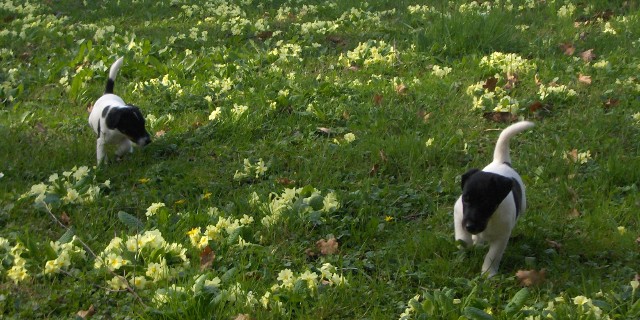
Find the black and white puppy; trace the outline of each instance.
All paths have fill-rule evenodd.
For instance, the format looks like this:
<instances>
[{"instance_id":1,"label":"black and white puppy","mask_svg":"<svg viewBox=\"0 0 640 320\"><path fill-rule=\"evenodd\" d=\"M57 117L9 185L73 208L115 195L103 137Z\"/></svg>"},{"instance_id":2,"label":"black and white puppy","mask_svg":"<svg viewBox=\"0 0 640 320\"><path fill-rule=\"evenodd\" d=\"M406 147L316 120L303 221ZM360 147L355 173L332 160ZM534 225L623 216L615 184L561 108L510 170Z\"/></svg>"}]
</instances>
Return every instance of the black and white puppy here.
<instances>
[{"instance_id":1,"label":"black and white puppy","mask_svg":"<svg viewBox=\"0 0 640 320\"><path fill-rule=\"evenodd\" d=\"M492 162L481 170L477 169L472 169L463 174L461 180L462 196L457 199L454 208L455 238L464 242L468 245L488 242L489 249L482 266L482 273L491 276L495 275L513 229L519 216L526 210L525 188L521 178L511 166L509 143L510 139L517 134L534 126L532 122L522 121L508 127L502 131L497 141Z\"/></svg>"},{"instance_id":2,"label":"black and white puppy","mask_svg":"<svg viewBox=\"0 0 640 320\"><path fill-rule=\"evenodd\" d=\"M105 148L105 144L114 144L118 145L116 153L118 158L127 152L131 153L133 150L132 142L140 146L145 146L151 142L151 138L145 127L145 120L138 107L127 104L118 96L113 94L116 77L124 59L121 57L111 66L104 95L99 98L94 104L91 112L89 116L89 123L97 135L97 144L96 149L98 166L106 159Z\"/></svg>"}]
</instances>

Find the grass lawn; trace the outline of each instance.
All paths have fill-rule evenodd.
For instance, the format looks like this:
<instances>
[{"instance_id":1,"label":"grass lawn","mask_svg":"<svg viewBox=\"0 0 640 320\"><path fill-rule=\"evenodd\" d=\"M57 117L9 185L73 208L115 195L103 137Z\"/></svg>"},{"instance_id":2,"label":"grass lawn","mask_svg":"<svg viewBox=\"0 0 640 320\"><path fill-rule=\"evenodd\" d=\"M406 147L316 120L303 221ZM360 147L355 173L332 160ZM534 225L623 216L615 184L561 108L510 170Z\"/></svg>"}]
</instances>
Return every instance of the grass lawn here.
<instances>
[{"instance_id":1,"label":"grass lawn","mask_svg":"<svg viewBox=\"0 0 640 320\"><path fill-rule=\"evenodd\" d=\"M638 1L562 0L430 1L336 1L254 0L0 1L0 318L156 319L640 319L640 193L640 5ZM511 144L512 163L527 185L528 207L513 233L496 277L481 277L480 269L487 247L463 248L454 241L452 210L460 191L460 174L489 163L500 130L518 120L532 120L537 126L515 137ZM88 109L103 92L110 65L120 56L125 57L114 92L143 111L153 142L116 162L111 148L107 165L96 167L95 135L87 123Z\"/></svg>"}]
</instances>

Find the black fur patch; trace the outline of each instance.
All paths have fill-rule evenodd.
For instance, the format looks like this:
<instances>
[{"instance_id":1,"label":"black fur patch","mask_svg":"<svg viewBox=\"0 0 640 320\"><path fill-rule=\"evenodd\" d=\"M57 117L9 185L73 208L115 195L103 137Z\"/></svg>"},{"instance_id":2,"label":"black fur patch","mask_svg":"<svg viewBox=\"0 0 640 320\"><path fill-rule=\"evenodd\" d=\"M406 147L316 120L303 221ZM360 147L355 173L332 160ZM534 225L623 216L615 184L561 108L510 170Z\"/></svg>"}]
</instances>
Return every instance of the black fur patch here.
<instances>
[{"instance_id":1,"label":"black fur patch","mask_svg":"<svg viewBox=\"0 0 640 320\"><path fill-rule=\"evenodd\" d=\"M114 80L109 78L107 81L105 90L105 94L113 94L114 92L114 87L115 83Z\"/></svg>"},{"instance_id":2,"label":"black fur patch","mask_svg":"<svg viewBox=\"0 0 640 320\"><path fill-rule=\"evenodd\" d=\"M145 121L143 116L138 107L132 106L126 106L124 107L114 107L107 115L105 121L108 128L112 130L117 130L128 137L132 142L137 143L142 139L146 140L145 145L151 141L149 133L145 130Z\"/></svg>"},{"instance_id":3,"label":"black fur patch","mask_svg":"<svg viewBox=\"0 0 640 320\"><path fill-rule=\"evenodd\" d=\"M522 201L522 190L521 186L515 178L511 178L513 182L512 190L511 190L513 194L516 208L516 217L518 217L521 211Z\"/></svg>"},{"instance_id":4,"label":"black fur patch","mask_svg":"<svg viewBox=\"0 0 640 320\"><path fill-rule=\"evenodd\" d=\"M102 117L105 118L108 113L109 109L111 108L110 106L106 106L103 110L102 113Z\"/></svg>"}]
</instances>

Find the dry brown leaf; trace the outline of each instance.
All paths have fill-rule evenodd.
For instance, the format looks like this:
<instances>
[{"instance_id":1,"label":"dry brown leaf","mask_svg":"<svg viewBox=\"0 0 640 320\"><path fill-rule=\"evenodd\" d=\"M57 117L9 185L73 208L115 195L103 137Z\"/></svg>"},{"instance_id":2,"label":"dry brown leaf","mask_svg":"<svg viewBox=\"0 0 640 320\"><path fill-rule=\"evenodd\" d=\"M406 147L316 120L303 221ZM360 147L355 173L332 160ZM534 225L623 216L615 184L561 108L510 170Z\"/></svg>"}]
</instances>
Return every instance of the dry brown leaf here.
<instances>
[{"instance_id":1,"label":"dry brown leaf","mask_svg":"<svg viewBox=\"0 0 640 320\"><path fill-rule=\"evenodd\" d=\"M377 164L373 164L373 166L371 168L369 172L369 176L375 176L377 173L379 169L379 165L376 163Z\"/></svg>"},{"instance_id":2,"label":"dry brown leaf","mask_svg":"<svg viewBox=\"0 0 640 320\"><path fill-rule=\"evenodd\" d=\"M350 115L347 111L343 111L342 115L343 119L348 120L350 119Z\"/></svg>"},{"instance_id":3,"label":"dry brown leaf","mask_svg":"<svg viewBox=\"0 0 640 320\"><path fill-rule=\"evenodd\" d=\"M591 76L580 74L579 73L578 80L581 83L587 84L591 84L592 82Z\"/></svg>"},{"instance_id":4,"label":"dry brown leaf","mask_svg":"<svg viewBox=\"0 0 640 320\"><path fill-rule=\"evenodd\" d=\"M351 71L358 71L359 69L359 67L355 65L352 65L347 68L347 69Z\"/></svg>"},{"instance_id":5,"label":"dry brown leaf","mask_svg":"<svg viewBox=\"0 0 640 320\"><path fill-rule=\"evenodd\" d=\"M90 102L89 104L88 102L87 107L86 109L88 113L92 113L91 112L93 108L93 106Z\"/></svg>"},{"instance_id":6,"label":"dry brown leaf","mask_svg":"<svg viewBox=\"0 0 640 320\"><path fill-rule=\"evenodd\" d=\"M315 250L311 248L307 248L305 251L305 254L309 257L314 257L318 254L314 251Z\"/></svg>"},{"instance_id":7,"label":"dry brown leaf","mask_svg":"<svg viewBox=\"0 0 640 320\"><path fill-rule=\"evenodd\" d=\"M557 250L558 251L562 248L562 244L561 244L558 242L550 239L546 239L546 241L549 246L550 247Z\"/></svg>"},{"instance_id":8,"label":"dry brown leaf","mask_svg":"<svg viewBox=\"0 0 640 320\"><path fill-rule=\"evenodd\" d=\"M582 215L581 214L576 208L574 208L570 210L569 215L571 217L576 218Z\"/></svg>"},{"instance_id":9,"label":"dry brown leaf","mask_svg":"<svg viewBox=\"0 0 640 320\"><path fill-rule=\"evenodd\" d=\"M380 94L375 94L373 98L373 100L374 104L379 105L381 104L383 100L383 96Z\"/></svg>"},{"instance_id":10,"label":"dry brown leaf","mask_svg":"<svg viewBox=\"0 0 640 320\"><path fill-rule=\"evenodd\" d=\"M517 116L509 112L485 112L483 115L484 118L491 121L502 123L508 123L513 122L517 120Z\"/></svg>"},{"instance_id":11,"label":"dry brown leaf","mask_svg":"<svg viewBox=\"0 0 640 320\"><path fill-rule=\"evenodd\" d=\"M156 132L155 135L156 137L160 137L164 136L166 132L164 131L166 130L160 130Z\"/></svg>"},{"instance_id":12,"label":"dry brown leaf","mask_svg":"<svg viewBox=\"0 0 640 320\"><path fill-rule=\"evenodd\" d=\"M544 105L539 101L536 101L529 105L529 110L532 112L534 112L542 108L543 108Z\"/></svg>"},{"instance_id":13,"label":"dry brown leaf","mask_svg":"<svg viewBox=\"0 0 640 320\"><path fill-rule=\"evenodd\" d=\"M534 76L534 81L536 85L537 86L543 85L542 84L542 82L539 77L537 73Z\"/></svg>"},{"instance_id":14,"label":"dry brown leaf","mask_svg":"<svg viewBox=\"0 0 640 320\"><path fill-rule=\"evenodd\" d=\"M61 214L59 219L61 223L65 225L65 226L69 226L71 223L71 219L67 213L63 211Z\"/></svg>"},{"instance_id":15,"label":"dry brown leaf","mask_svg":"<svg viewBox=\"0 0 640 320\"><path fill-rule=\"evenodd\" d=\"M334 130L330 128L322 127L317 127L316 130L317 133L320 133L329 136L333 134L334 132Z\"/></svg>"},{"instance_id":16,"label":"dry brown leaf","mask_svg":"<svg viewBox=\"0 0 640 320\"><path fill-rule=\"evenodd\" d=\"M503 89L508 90L513 89L518 81L519 80L516 74L507 73L506 79L507 77L507 82L503 87Z\"/></svg>"},{"instance_id":17,"label":"dry brown leaf","mask_svg":"<svg viewBox=\"0 0 640 320\"><path fill-rule=\"evenodd\" d=\"M575 52L575 48L572 43L563 43L559 45L564 54L568 56L572 56Z\"/></svg>"},{"instance_id":18,"label":"dry brown leaf","mask_svg":"<svg viewBox=\"0 0 640 320\"><path fill-rule=\"evenodd\" d=\"M272 37L273 35L273 31L267 30L268 31L263 31L257 34L257 36L260 40L264 40L263 41Z\"/></svg>"},{"instance_id":19,"label":"dry brown leaf","mask_svg":"<svg viewBox=\"0 0 640 320\"><path fill-rule=\"evenodd\" d=\"M541 269L540 271L534 270L521 270L517 271L515 276L519 281L521 285L526 287L535 286L542 284L545 280L546 276L546 269Z\"/></svg>"},{"instance_id":20,"label":"dry brown leaf","mask_svg":"<svg viewBox=\"0 0 640 320\"><path fill-rule=\"evenodd\" d=\"M203 250L200 254L200 271L203 271L211 267L213 263L215 258L215 254L209 245L203 249Z\"/></svg>"},{"instance_id":21,"label":"dry brown leaf","mask_svg":"<svg viewBox=\"0 0 640 320\"><path fill-rule=\"evenodd\" d=\"M251 320L251 317L247 314L239 314L235 316L234 320Z\"/></svg>"},{"instance_id":22,"label":"dry brown leaf","mask_svg":"<svg viewBox=\"0 0 640 320\"><path fill-rule=\"evenodd\" d=\"M495 91L496 86L498 81L498 79L494 77L491 77L487 79L486 80L482 87L486 89L491 92Z\"/></svg>"},{"instance_id":23,"label":"dry brown leaf","mask_svg":"<svg viewBox=\"0 0 640 320\"><path fill-rule=\"evenodd\" d=\"M640 244L640 236L636 239L636 242L639 246Z\"/></svg>"},{"instance_id":24,"label":"dry brown leaf","mask_svg":"<svg viewBox=\"0 0 640 320\"><path fill-rule=\"evenodd\" d=\"M591 62L592 60L596 58L596 56L593 52L594 49L590 49L580 53L580 55L583 61L587 62Z\"/></svg>"},{"instance_id":25,"label":"dry brown leaf","mask_svg":"<svg viewBox=\"0 0 640 320\"><path fill-rule=\"evenodd\" d=\"M295 180L290 179L285 177L281 178L277 178L276 181L278 183L285 186L291 186L295 184Z\"/></svg>"},{"instance_id":26,"label":"dry brown leaf","mask_svg":"<svg viewBox=\"0 0 640 320\"><path fill-rule=\"evenodd\" d=\"M327 240L321 239L316 242L316 246L322 255L331 255L337 253L339 244L335 238L331 238Z\"/></svg>"},{"instance_id":27,"label":"dry brown leaf","mask_svg":"<svg viewBox=\"0 0 640 320\"><path fill-rule=\"evenodd\" d=\"M387 162L388 160L387 156L386 155L386 154L382 148L379 152L379 155L381 159L383 162Z\"/></svg>"},{"instance_id":28,"label":"dry brown leaf","mask_svg":"<svg viewBox=\"0 0 640 320\"><path fill-rule=\"evenodd\" d=\"M95 313L95 309L92 303L89 308L88 310L82 310L77 312L77 316L83 319L87 319L94 315Z\"/></svg>"},{"instance_id":29,"label":"dry brown leaf","mask_svg":"<svg viewBox=\"0 0 640 320\"><path fill-rule=\"evenodd\" d=\"M401 95L406 95L408 87L407 86L403 84L400 84L395 87L396 94L397 93Z\"/></svg>"},{"instance_id":30,"label":"dry brown leaf","mask_svg":"<svg viewBox=\"0 0 640 320\"><path fill-rule=\"evenodd\" d=\"M618 105L620 101L619 99L611 98L607 99L603 104L603 106L606 108L604 109L609 109Z\"/></svg>"}]
</instances>

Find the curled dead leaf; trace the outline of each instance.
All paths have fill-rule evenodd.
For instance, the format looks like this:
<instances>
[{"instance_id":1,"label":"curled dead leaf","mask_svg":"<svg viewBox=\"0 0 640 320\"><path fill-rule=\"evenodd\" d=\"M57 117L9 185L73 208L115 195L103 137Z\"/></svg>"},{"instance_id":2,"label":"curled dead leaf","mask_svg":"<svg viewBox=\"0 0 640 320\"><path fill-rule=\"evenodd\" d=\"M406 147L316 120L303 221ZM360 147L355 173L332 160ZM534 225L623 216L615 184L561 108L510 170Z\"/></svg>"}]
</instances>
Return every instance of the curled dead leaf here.
<instances>
[{"instance_id":1,"label":"curled dead leaf","mask_svg":"<svg viewBox=\"0 0 640 320\"><path fill-rule=\"evenodd\" d=\"M316 133L322 134L328 136L332 135L334 132L334 130L330 128L322 127L317 127L316 129Z\"/></svg>"},{"instance_id":2,"label":"curled dead leaf","mask_svg":"<svg viewBox=\"0 0 640 320\"><path fill-rule=\"evenodd\" d=\"M483 115L484 118L491 121L502 123L509 123L513 122L517 120L517 116L509 112L485 112Z\"/></svg>"},{"instance_id":3,"label":"curled dead leaf","mask_svg":"<svg viewBox=\"0 0 640 320\"><path fill-rule=\"evenodd\" d=\"M94 315L95 313L95 309L93 305L94 304L90 305L89 309L85 310L82 310L77 312L77 316L83 319L87 319Z\"/></svg>"},{"instance_id":4,"label":"curled dead leaf","mask_svg":"<svg viewBox=\"0 0 640 320\"><path fill-rule=\"evenodd\" d=\"M375 176L377 173L379 169L379 165L376 163L377 164L373 164L373 166L371 168L369 172L369 176Z\"/></svg>"},{"instance_id":5,"label":"curled dead leaf","mask_svg":"<svg viewBox=\"0 0 640 320\"><path fill-rule=\"evenodd\" d=\"M579 82L585 84L590 84L592 83L591 76L580 74L579 73L578 80Z\"/></svg>"},{"instance_id":6,"label":"curled dead leaf","mask_svg":"<svg viewBox=\"0 0 640 320\"><path fill-rule=\"evenodd\" d=\"M285 177L281 178L277 178L276 181L278 183L285 186L291 186L295 184L295 180L290 179Z\"/></svg>"},{"instance_id":7,"label":"curled dead leaf","mask_svg":"<svg viewBox=\"0 0 640 320\"><path fill-rule=\"evenodd\" d=\"M210 246L206 246L200 254L200 271L203 271L211 267L215 259L215 254L211 248Z\"/></svg>"},{"instance_id":8,"label":"curled dead leaf","mask_svg":"<svg viewBox=\"0 0 640 320\"><path fill-rule=\"evenodd\" d=\"M383 96L380 94L375 94L373 98L373 101L375 105L379 105L381 104L383 100Z\"/></svg>"},{"instance_id":9,"label":"curled dead leaf","mask_svg":"<svg viewBox=\"0 0 640 320\"><path fill-rule=\"evenodd\" d=\"M604 105L605 109L609 109L618 105L620 101L619 99L612 98L608 98L603 104L603 107Z\"/></svg>"},{"instance_id":10,"label":"curled dead leaf","mask_svg":"<svg viewBox=\"0 0 640 320\"><path fill-rule=\"evenodd\" d=\"M268 31L263 31L257 34L257 36L260 40L264 40L263 41L272 37L273 35L273 31L267 30Z\"/></svg>"},{"instance_id":11,"label":"curled dead leaf","mask_svg":"<svg viewBox=\"0 0 640 320\"><path fill-rule=\"evenodd\" d=\"M486 80L482 87L486 89L491 92L495 91L496 86L498 81L498 79L494 77L491 77L487 79Z\"/></svg>"},{"instance_id":12,"label":"curled dead leaf","mask_svg":"<svg viewBox=\"0 0 640 320\"><path fill-rule=\"evenodd\" d=\"M338 251L339 244L335 238L329 238L328 240L322 239L321 239L316 242L316 246L322 255L329 255L336 254Z\"/></svg>"},{"instance_id":13,"label":"curled dead leaf","mask_svg":"<svg viewBox=\"0 0 640 320\"><path fill-rule=\"evenodd\" d=\"M568 56L572 56L575 52L575 48L572 43L563 43L559 45L564 54Z\"/></svg>"},{"instance_id":14,"label":"curled dead leaf","mask_svg":"<svg viewBox=\"0 0 640 320\"><path fill-rule=\"evenodd\" d=\"M503 89L508 90L513 89L518 81L519 80L517 74L507 73L506 80L507 78L507 82L503 87Z\"/></svg>"},{"instance_id":15,"label":"curled dead leaf","mask_svg":"<svg viewBox=\"0 0 640 320\"><path fill-rule=\"evenodd\" d=\"M531 112L535 112L544 107L544 106L541 101L536 101L531 104L530 103L529 107L528 107Z\"/></svg>"},{"instance_id":16,"label":"curled dead leaf","mask_svg":"<svg viewBox=\"0 0 640 320\"><path fill-rule=\"evenodd\" d=\"M86 109L88 113L92 113L91 112L93 108L93 105L90 103L88 103Z\"/></svg>"},{"instance_id":17,"label":"curled dead leaf","mask_svg":"<svg viewBox=\"0 0 640 320\"><path fill-rule=\"evenodd\" d=\"M576 208L574 208L570 210L569 215L569 216L573 218L576 218L582 215L581 214Z\"/></svg>"},{"instance_id":18,"label":"curled dead leaf","mask_svg":"<svg viewBox=\"0 0 640 320\"><path fill-rule=\"evenodd\" d=\"M593 52L594 49L590 49L580 53L580 57L581 57L583 61L587 62L591 62L592 60L596 58L596 56Z\"/></svg>"},{"instance_id":19,"label":"curled dead leaf","mask_svg":"<svg viewBox=\"0 0 640 320\"><path fill-rule=\"evenodd\" d=\"M405 95L407 92L408 87L407 86L403 84L400 84L395 87L396 94L397 93L401 95Z\"/></svg>"},{"instance_id":20,"label":"curled dead leaf","mask_svg":"<svg viewBox=\"0 0 640 320\"><path fill-rule=\"evenodd\" d=\"M387 162L388 160L387 156L386 155L386 154L382 148L379 152L379 155L381 159L383 162Z\"/></svg>"},{"instance_id":21,"label":"curled dead leaf","mask_svg":"<svg viewBox=\"0 0 640 320\"><path fill-rule=\"evenodd\" d=\"M520 270L516 272L516 277L520 283L520 285L527 287L540 285L545 282L546 278L546 269L542 269L539 271L535 270Z\"/></svg>"},{"instance_id":22,"label":"curled dead leaf","mask_svg":"<svg viewBox=\"0 0 640 320\"><path fill-rule=\"evenodd\" d=\"M63 211L60 216L59 218L60 222L66 226L72 225L71 224L71 219L67 213Z\"/></svg>"},{"instance_id":23,"label":"curled dead leaf","mask_svg":"<svg viewBox=\"0 0 640 320\"><path fill-rule=\"evenodd\" d=\"M561 244L558 242L550 239L546 239L546 241L549 246L550 247L558 251L562 248L562 244Z\"/></svg>"}]
</instances>

